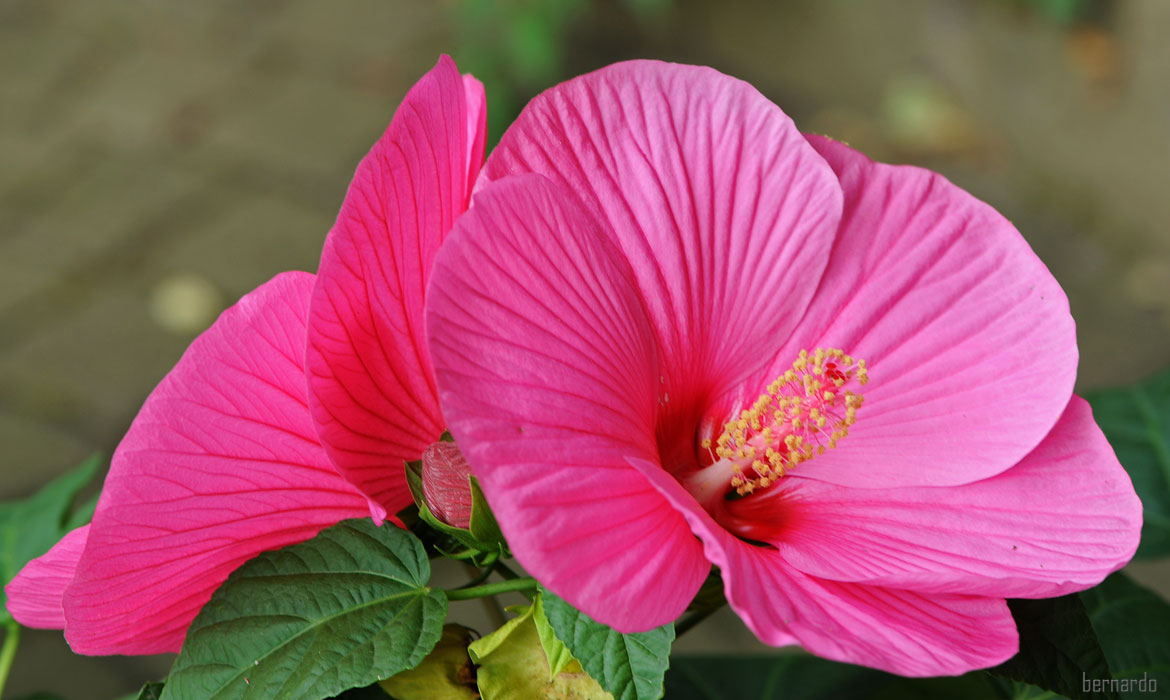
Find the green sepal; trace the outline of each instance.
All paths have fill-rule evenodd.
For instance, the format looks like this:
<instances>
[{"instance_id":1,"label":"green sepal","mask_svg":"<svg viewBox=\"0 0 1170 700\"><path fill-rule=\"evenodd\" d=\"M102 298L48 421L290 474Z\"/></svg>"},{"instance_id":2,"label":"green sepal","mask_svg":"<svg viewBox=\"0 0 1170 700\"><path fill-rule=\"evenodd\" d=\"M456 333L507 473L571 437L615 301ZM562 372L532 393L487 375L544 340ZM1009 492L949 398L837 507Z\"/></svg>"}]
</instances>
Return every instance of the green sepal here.
<instances>
[{"instance_id":1,"label":"green sepal","mask_svg":"<svg viewBox=\"0 0 1170 700\"><path fill-rule=\"evenodd\" d=\"M473 536L481 542L494 544L501 555L507 555L507 543L496 519L483 493L477 478L473 475L469 475L469 484L472 495L472 507L469 525L469 529Z\"/></svg>"}]
</instances>

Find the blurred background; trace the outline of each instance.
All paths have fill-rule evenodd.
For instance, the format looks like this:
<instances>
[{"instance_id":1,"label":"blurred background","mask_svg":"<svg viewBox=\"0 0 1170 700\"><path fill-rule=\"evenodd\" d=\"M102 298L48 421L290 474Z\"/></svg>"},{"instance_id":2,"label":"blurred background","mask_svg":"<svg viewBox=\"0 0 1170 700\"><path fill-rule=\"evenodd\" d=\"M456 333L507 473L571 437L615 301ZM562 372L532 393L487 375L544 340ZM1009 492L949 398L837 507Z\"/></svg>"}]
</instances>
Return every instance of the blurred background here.
<instances>
[{"instance_id":1,"label":"blurred background","mask_svg":"<svg viewBox=\"0 0 1170 700\"><path fill-rule=\"evenodd\" d=\"M284 269L315 270L320 249L356 164L385 127L404 92L444 51L487 84L492 142L532 95L565 78L625 58L650 57L709 65L753 83L806 129L845 140L879 160L919 164L940 171L1011 218L1068 292L1080 336L1080 390L1130 382L1170 364L1170 13L1167 0L754 0L706 2L695 0L485 0L320 2L316 0L176 1L0 0L0 499L21 497L97 450L109 455L146 396L196 335L236 298ZM170 659L94 659L71 656L59 633L26 633L7 696L52 689L70 698L112 698L164 674ZM679 642L686 650L751 648L751 637L730 617ZM1136 577L1170 594L1170 571L1148 564L1131 568Z\"/></svg>"}]
</instances>

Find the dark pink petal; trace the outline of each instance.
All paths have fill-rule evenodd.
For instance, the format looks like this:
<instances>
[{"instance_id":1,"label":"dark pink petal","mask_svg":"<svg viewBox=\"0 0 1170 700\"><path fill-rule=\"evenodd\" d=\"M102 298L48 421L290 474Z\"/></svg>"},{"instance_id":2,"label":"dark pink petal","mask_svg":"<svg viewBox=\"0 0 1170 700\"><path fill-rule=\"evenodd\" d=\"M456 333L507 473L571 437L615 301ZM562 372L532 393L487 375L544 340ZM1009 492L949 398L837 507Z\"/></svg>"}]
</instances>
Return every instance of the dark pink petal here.
<instances>
[{"instance_id":1,"label":"dark pink petal","mask_svg":"<svg viewBox=\"0 0 1170 700\"><path fill-rule=\"evenodd\" d=\"M449 428L471 464L519 562L545 585L591 616L622 631L641 631L676 619L696 592L709 568L683 517L626 461L627 455L656 460L655 411L662 400L654 341L629 265L562 187L537 175L524 175L498 182L476 194L476 205L462 217L437 259L429 295L427 320L431 352Z\"/></svg>"},{"instance_id":2,"label":"dark pink petal","mask_svg":"<svg viewBox=\"0 0 1170 700\"><path fill-rule=\"evenodd\" d=\"M29 562L4 589L8 598L7 609L15 620L26 627L45 629L64 629L66 625L62 603L65 590L72 581L88 536L89 524L68 533L45 554Z\"/></svg>"},{"instance_id":3,"label":"dark pink petal","mask_svg":"<svg viewBox=\"0 0 1170 700\"><path fill-rule=\"evenodd\" d=\"M75 652L86 654L143 654L178 651L190 621L228 574L257 553L308 539L324 527L369 513L368 501L335 472L317 439L308 409L304 377L305 325L313 276L307 273L283 273L243 298L192 344L183 357L147 400L114 455L76 575L65 596L66 637Z\"/></svg>"},{"instance_id":4,"label":"dark pink petal","mask_svg":"<svg viewBox=\"0 0 1170 700\"><path fill-rule=\"evenodd\" d=\"M496 180L514 173L537 172L565 185L610 233L631 264L661 342L665 382L678 399L699 400L766 364L798 321L824 269L840 214L842 192L832 172L779 108L746 83L707 68L648 61L633 61L610 66L554 87L533 100L503 136L484 168L484 180Z\"/></svg>"},{"instance_id":5,"label":"dark pink petal","mask_svg":"<svg viewBox=\"0 0 1170 700\"><path fill-rule=\"evenodd\" d=\"M934 592L966 593L1002 597L1051 597L1091 587L1129 561L1138 545L1143 511L1131 483L1097 425L1086 402L1076 396L1050 435L1020 464L990 479L951 488L854 489L803 479L781 494L759 502L757 506L783 511L784 526L773 541L792 566L817 577Z\"/></svg>"},{"instance_id":6,"label":"dark pink petal","mask_svg":"<svg viewBox=\"0 0 1170 700\"><path fill-rule=\"evenodd\" d=\"M1003 599L960 595L925 595L911 591L829 581L809 576L791 567L777 551L741 541L717 524L675 480L651 463L631 460L687 519L695 534L703 541L706 557L721 570L729 604L762 642L778 646L794 643L823 658L863 665L907 676L955 675L1001 663L1015 654L1019 643L1014 622Z\"/></svg>"},{"instance_id":7,"label":"dark pink petal","mask_svg":"<svg viewBox=\"0 0 1170 700\"><path fill-rule=\"evenodd\" d=\"M435 516L443 522L456 527L467 528L470 523L473 501L470 485L471 468L458 446L454 442L440 441L429 446L424 450L421 460L422 489L427 506Z\"/></svg>"},{"instance_id":8,"label":"dark pink petal","mask_svg":"<svg viewBox=\"0 0 1170 700\"><path fill-rule=\"evenodd\" d=\"M968 483L996 475L1023 459L1050 431L1070 399L1078 361L1074 327L1064 292L1013 226L997 212L938 175L922 169L874 163L845 146L820 137L808 137L837 172L845 192L845 211L830 263L804 319L779 354L775 368L759 378L762 383L787 368L801 348L836 347L868 361L870 381L862 390L866 400L849 435L838 448L800 468L800 476L855 487L943 486Z\"/></svg>"},{"instance_id":9,"label":"dark pink petal","mask_svg":"<svg viewBox=\"0 0 1170 700\"><path fill-rule=\"evenodd\" d=\"M470 189L483 158L486 116L482 84L460 75L453 61L446 56L409 91L386 131L358 167L337 220L326 241L311 304L307 364L313 417L323 445L344 476L392 513L411 502L400 464L405 460L415 460L443 431L423 330L424 294L434 256L454 221L468 206Z\"/></svg>"}]
</instances>

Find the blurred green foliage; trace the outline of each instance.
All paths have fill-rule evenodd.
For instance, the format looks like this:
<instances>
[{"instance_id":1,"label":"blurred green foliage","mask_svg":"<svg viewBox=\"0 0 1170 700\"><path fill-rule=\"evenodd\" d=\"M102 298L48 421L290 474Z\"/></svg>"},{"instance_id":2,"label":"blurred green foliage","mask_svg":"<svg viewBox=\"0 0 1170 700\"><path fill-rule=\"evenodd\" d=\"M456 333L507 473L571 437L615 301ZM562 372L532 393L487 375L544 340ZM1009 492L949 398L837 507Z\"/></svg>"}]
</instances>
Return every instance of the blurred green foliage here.
<instances>
[{"instance_id":1,"label":"blurred green foliage","mask_svg":"<svg viewBox=\"0 0 1170 700\"><path fill-rule=\"evenodd\" d=\"M488 147L492 147L527 102L538 93L580 72L579 58L585 55L598 62L586 69L621 59L592 44L613 42L614 36L591 36L606 33L598 27L606 22L617 22L632 31L660 22L673 5L675 0L480 0L455 0L448 6L449 20L455 29L454 58L462 71L471 73L484 83L488 104Z\"/></svg>"},{"instance_id":2,"label":"blurred green foliage","mask_svg":"<svg viewBox=\"0 0 1170 700\"><path fill-rule=\"evenodd\" d=\"M1043 16L1061 23L1068 24L1083 22L1102 21L1108 14L1112 3L1108 0L1012 0L1013 3L1033 10Z\"/></svg>"},{"instance_id":3,"label":"blurred green foliage","mask_svg":"<svg viewBox=\"0 0 1170 700\"><path fill-rule=\"evenodd\" d=\"M555 2L540 0L459 0L451 5L451 20L457 32L454 57L462 71L473 74L484 83L488 105L488 129L489 147L495 143L526 102L537 92L558 82L565 77L566 36L572 23L588 9L587 0L562 0Z\"/></svg>"}]
</instances>

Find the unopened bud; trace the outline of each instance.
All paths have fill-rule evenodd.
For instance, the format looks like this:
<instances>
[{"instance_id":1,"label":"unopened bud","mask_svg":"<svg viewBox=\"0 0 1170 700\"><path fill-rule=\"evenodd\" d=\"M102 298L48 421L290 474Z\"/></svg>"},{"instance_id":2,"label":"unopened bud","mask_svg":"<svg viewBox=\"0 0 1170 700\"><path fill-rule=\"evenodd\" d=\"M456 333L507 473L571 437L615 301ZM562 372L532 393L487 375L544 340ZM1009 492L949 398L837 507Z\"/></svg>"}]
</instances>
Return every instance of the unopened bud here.
<instances>
[{"instance_id":1,"label":"unopened bud","mask_svg":"<svg viewBox=\"0 0 1170 700\"><path fill-rule=\"evenodd\" d=\"M451 526L465 529L469 527L473 499L469 481L471 469L458 446L454 442L441 441L432 444L425 449L421 462L422 489L426 504L434 516Z\"/></svg>"}]
</instances>

